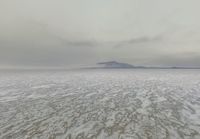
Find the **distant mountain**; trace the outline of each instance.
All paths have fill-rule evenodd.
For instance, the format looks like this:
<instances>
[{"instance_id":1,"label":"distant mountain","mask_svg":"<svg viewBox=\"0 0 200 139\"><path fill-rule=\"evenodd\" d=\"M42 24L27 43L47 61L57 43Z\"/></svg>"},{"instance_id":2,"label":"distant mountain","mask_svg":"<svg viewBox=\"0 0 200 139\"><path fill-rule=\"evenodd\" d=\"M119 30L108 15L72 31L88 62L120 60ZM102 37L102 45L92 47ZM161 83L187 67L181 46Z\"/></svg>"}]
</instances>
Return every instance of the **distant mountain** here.
<instances>
[{"instance_id":1,"label":"distant mountain","mask_svg":"<svg viewBox=\"0 0 200 139\"><path fill-rule=\"evenodd\" d=\"M115 61L109 61L107 62L103 62L97 63L99 65L103 65L102 69L103 68L134 68L136 67L130 64L117 62Z\"/></svg>"},{"instance_id":2,"label":"distant mountain","mask_svg":"<svg viewBox=\"0 0 200 139\"><path fill-rule=\"evenodd\" d=\"M96 64L100 66L92 67L88 67L83 69L200 69L200 67L189 67L169 66L170 67L166 66L136 66L126 63L119 62L115 61L110 61L106 62L100 62Z\"/></svg>"}]
</instances>

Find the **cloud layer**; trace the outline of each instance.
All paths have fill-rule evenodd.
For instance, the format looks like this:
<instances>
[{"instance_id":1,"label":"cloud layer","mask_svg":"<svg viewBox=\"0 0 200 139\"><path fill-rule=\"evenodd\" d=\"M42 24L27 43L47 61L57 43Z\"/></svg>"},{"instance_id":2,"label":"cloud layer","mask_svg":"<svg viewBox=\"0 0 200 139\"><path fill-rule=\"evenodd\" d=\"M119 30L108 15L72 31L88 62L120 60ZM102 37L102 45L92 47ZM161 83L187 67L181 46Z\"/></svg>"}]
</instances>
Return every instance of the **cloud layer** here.
<instances>
[{"instance_id":1,"label":"cloud layer","mask_svg":"<svg viewBox=\"0 0 200 139\"><path fill-rule=\"evenodd\" d=\"M44 66L67 67L90 65L100 61L113 60L118 60L124 62L128 62L132 64L144 65L183 66L200 66L199 60L200 54L200 18L198 14L200 11L199 6L200 2L197 0L187 1L189 0L154 0L150 1L142 0L84 0L61 0L57 1L49 0L20 0L16 1L10 0L1 0L0 5L0 66Z\"/></svg>"}]
</instances>

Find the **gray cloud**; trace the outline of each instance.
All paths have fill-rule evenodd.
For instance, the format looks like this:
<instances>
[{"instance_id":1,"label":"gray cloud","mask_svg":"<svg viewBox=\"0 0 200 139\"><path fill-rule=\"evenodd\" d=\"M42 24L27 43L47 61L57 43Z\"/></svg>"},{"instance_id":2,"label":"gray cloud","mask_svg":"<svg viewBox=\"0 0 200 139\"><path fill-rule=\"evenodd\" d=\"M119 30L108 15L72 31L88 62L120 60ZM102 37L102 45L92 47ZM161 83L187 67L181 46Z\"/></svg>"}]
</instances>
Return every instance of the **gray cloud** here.
<instances>
[{"instance_id":1,"label":"gray cloud","mask_svg":"<svg viewBox=\"0 0 200 139\"><path fill-rule=\"evenodd\" d=\"M0 65L7 65L16 66L20 65L27 66L68 66L66 67L85 65L90 65L100 61L113 60L117 60L139 65L145 64L150 65L175 65L181 63L181 65L199 65L198 58L200 54L199 40L200 34L200 19L198 15L200 2L197 0L190 1L186 0L171 0L165 1L155 0L151 1L141 0L87 0L62 0L58 1L48 0L20 0L16 1L10 0L1 0L0 5Z\"/></svg>"},{"instance_id":2,"label":"gray cloud","mask_svg":"<svg viewBox=\"0 0 200 139\"><path fill-rule=\"evenodd\" d=\"M1 38L0 39L0 62L5 65L7 64L17 66L15 65L24 66L67 66L72 65L75 63L85 63L93 56L94 58L95 53L91 47L95 46L95 41L81 40L75 40L62 37L64 36L59 36L56 32L52 32L46 25L41 24L37 22L32 21L30 22L24 22L20 23L16 29L17 35L9 34Z\"/></svg>"},{"instance_id":3,"label":"gray cloud","mask_svg":"<svg viewBox=\"0 0 200 139\"><path fill-rule=\"evenodd\" d=\"M154 37L149 37L145 36L131 39L129 40L119 42L113 46L115 47L113 48L123 47L129 45L130 47L130 45L145 44L154 43L163 41L164 37L163 39L163 36L159 35Z\"/></svg>"}]
</instances>

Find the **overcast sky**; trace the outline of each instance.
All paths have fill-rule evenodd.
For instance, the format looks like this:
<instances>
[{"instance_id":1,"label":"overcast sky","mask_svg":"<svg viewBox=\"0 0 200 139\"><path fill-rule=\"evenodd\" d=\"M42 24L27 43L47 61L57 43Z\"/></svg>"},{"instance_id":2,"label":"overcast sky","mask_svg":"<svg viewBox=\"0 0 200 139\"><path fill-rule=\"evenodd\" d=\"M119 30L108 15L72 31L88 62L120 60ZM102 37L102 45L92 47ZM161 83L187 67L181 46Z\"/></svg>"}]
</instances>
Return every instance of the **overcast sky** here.
<instances>
[{"instance_id":1,"label":"overcast sky","mask_svg":"<svg viewBox=\"0 0 200 139\"><path fill-rule=\"evenodd\" d=\"M72 67L88 65L94 65L96 62L114 60L137 65L172 66L200 66L200 7L200 0L0 0L0 66L55 66Z\"/></svg>"}]
</instances>

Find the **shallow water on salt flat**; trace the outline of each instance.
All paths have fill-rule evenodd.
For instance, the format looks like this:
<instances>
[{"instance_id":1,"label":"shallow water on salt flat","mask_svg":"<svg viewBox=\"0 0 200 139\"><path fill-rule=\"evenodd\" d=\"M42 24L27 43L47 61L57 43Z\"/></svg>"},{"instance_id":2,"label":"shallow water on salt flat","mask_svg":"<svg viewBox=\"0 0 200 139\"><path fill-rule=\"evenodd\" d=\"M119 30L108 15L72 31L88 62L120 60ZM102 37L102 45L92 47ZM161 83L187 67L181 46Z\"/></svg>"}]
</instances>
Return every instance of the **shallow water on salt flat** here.
<instances>
[{"instance_id":1,"label":"shallow water on salt flat","mask_svg":"<svg viewBox=\"0 0 200 139\"><path fill-rule=\"evenodd\" d=\"M28 138L39 139L131 139L200 139L200 70L130 70L126 69L122 70L100 70L52 71L0 71L0 139L24 139Z\"/></svg>"}]
</instances>

